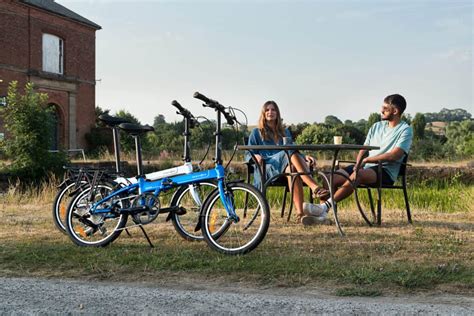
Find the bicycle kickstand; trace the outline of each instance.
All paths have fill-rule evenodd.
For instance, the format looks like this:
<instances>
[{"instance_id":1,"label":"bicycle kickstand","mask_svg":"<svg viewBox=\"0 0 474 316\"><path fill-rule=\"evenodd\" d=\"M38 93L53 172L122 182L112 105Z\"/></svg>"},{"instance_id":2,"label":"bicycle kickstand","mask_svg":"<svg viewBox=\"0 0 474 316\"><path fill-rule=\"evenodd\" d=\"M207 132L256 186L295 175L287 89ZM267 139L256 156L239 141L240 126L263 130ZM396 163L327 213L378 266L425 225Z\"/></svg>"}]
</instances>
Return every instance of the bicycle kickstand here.
<instances>
[{"instance_id":1,"label":"bicycle kickstand","mask_svg":"<svg viewBox=\"0 0 474 316\"><path fill-rule=\"evenodd\" d=\"M143 233L151 248L154 248L154 246L148 236L142 225L140 224L139 226Z\"/></svg>"}]
</instances>

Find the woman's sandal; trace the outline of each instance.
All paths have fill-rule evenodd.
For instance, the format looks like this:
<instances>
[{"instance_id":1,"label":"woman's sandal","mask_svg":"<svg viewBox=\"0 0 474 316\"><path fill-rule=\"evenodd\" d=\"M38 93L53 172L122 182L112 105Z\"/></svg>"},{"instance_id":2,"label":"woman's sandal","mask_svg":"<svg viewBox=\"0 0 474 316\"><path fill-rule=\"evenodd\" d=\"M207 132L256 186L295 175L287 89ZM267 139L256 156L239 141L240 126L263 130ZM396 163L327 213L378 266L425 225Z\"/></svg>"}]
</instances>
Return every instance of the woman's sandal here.
<instances>
[{"instance_id":1,"label":"woman's sandal","mask_svg":"<svg viewBox=\"0 0 474 316\"><path fill-rule=\"evenodd\" d=\"M329 190L326 189L321 187L317 187L316 189L312 191L313 198L324 199L322 198L327 198L331 195L330 194Z\"/></svg>"},{"instance_id":2,"label":"woman's sandal","mask_svg":"<svg viewBox=\"0 0 474 316\"><path fill-rule=\"evenodd\" d=\"M296 214L296 223L298 224L302 223L302 218L306 215L303 213L299 214Z\"/></svg>"}]
</instances>

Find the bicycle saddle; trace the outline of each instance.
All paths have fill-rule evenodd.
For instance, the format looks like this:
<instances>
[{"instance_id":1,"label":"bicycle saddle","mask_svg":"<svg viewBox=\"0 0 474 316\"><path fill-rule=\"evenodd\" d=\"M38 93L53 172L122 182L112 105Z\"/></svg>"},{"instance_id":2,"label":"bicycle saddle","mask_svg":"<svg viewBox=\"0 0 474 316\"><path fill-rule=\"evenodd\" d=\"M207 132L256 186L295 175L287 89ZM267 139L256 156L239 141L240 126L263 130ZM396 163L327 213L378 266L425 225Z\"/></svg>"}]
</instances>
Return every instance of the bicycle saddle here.
<instances>
[{"instance_id":1,"label":"bicycle saddle","mask_svg":"<svg viewBox=\"0 0 474 316\"><path fill-rule=\"evenodd\" d=\"M102 114L98 117L100 121L101 121L108 126L113 127L123 123L130 123L130 121L128 119L124 118L111 116L108 114Z\"/></svg>"},{"instance_id":2,"label":"bicycle saddle","mask_svg":"<svg viewBox=\"0 0 474 316\"><path fill-rule=\"evenodd\" d=\"M131 134L132 135L137 135L152 131L154 131L154 129L152 126L146 125L142 125L130 123L121 123L118 127L127 133Z\"/></svg>"}]
</instances>

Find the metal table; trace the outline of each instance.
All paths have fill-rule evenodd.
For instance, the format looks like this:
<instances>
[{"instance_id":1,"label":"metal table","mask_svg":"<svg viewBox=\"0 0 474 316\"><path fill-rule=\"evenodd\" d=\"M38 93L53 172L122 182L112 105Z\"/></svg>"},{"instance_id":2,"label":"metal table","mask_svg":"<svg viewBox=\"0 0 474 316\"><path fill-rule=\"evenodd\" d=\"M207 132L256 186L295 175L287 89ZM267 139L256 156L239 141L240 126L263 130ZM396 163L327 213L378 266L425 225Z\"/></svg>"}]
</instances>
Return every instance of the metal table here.
<instances>
[{"instance_id":1,"label":"metal table","mask_svg":"<svg viewBox=\"0 0 474 316\"><path fill-rule=\"evenodd\" d=\"M257 150L280 151L285 151L288 158L289 164L291 171L290 173L283 173L275 176L265 181L265 174L260 165L257 169L261 176L262 182L262 193L266 198L266 190L268 185L276 178L282 176L292 176L291 186L292 188L294 181L294 177L303 174L308 174L315 175L312 173L303 173L293 172L294 168L291 163L290 151L332 151L333 153L331 168L328 175L320 171L317 172L323 179L326 183L330 192L330 196L333 200L333 210L334 218L338 231L341 236L345 235L339 222L337 211L337 204L334 200L334 192L332 184L334 179L335 169L337 158L340 151L344 151L351 150L355 151L380 149L379 147L362 145L342 144L339 145L333 144L301 145L291 144L287 145L238 145L236 149L249 151L256 166L258 166L256 158L253 151ZM338 174L343 176L349 180L345 175L338 173ZM351 184L355 187L354 183L351 180Z\"/></svg>"}]
</instances>

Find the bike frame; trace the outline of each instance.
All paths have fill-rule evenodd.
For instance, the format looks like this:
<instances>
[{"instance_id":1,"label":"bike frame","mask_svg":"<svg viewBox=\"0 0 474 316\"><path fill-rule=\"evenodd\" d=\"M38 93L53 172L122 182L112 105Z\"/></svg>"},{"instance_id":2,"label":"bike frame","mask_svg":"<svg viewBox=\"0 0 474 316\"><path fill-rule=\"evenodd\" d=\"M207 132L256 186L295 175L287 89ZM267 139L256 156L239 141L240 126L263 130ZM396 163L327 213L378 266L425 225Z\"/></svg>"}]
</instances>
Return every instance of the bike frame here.
<instances>
[{"instance_id":1,"label":"bike frame","mask_svg":"<svg viewBox=\"0 0 474 316\"><path fill-rule=\"evenodd\" d=\"M161 192L184 185L190 185L209 180L217 180L220 197L230 218L238 220L229 197L225 193L225 182L224 184L225 172L224 168L220 163L213 169L211 169L172 177L168 177L154 181L149 181L140 176L138 182L122 188L114 192L108 196L94 204L91 209L91 214L106 213L110 212L111 208L99 208L100 205L124 193L128 195L137 190L138 189L139 195L152 192L155 197L158 197Z\"/></svg>"},{"instance_id":2,"label":"bike frame","mask_svg":"<svg viewBox=\"0 0 474 316\"><path fill-rule=\"evenodd\" d=\"M240 221L234 210L231 196L227 192L225 182L225 170L222 165L221 116L222 109L208 105L207 106L213 107L217 113L217 117L215 137L216 137L215 168L197 172L193 172L186 174L169 177L165 177L161 179L153 180L146 179L142 172L141 146L139 136L134 136L136 145L137 155L138 181L122 188L116 191L97 202L90 209L91 214L107 213L112 211L111 208L99 208L100 205L126 192L127 196L138 189L138 196L143 194L152 192L157 199L161 192L183 185L190 185L211 180L217 180L218 184L217 188L221 200L226 210L229 219L235 222ZM186 161L188 151L185 146L185 165L190 163ZM176 167L158 172L159 173L164 173L169 170L176 169ZM141 206L148 206L143 204L143 201L139 201Z\"/></svg>"}]
</instances>

